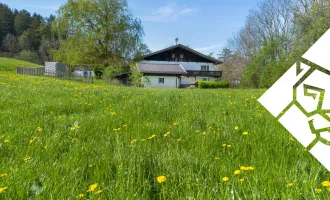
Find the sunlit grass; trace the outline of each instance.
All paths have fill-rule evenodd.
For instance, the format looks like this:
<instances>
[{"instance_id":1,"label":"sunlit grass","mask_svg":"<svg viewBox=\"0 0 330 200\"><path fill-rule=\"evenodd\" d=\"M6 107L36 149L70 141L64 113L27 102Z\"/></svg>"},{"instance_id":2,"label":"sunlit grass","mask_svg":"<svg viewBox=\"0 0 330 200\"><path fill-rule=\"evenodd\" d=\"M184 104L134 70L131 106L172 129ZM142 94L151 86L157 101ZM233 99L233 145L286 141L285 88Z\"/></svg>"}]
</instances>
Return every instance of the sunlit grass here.
<instances>
[{"instance_id":1,"label":"sunlit grass","mask_svg":"<svg viewBox=\"0 0 330 200\"><path fill-rule=\"evenodd\" d=\"M73 199L77 198L88 199L314 199L326 199L329 194L327 187L322 185L323 181L329 180L329 173L295 140L289 134L256 100L265 90L250 90L148 89L79 83L48 78L0 74L0 199Z\"/></svg>"},{"instance_id":2,"label":"sunlit grass","mask_svg":"<svg viewBox=\"0 0 330 200\"><path fill-rule=\"evenodd\" d=\"M21 67L27 67L31 68L40 67L44 67L33 63L32 63L20 60L18 60L10 58L0 57L0 72L5 73L3 72L10 73L15 73L16 71L16 67L20 66Z\"/></svg>"}]
</instances>

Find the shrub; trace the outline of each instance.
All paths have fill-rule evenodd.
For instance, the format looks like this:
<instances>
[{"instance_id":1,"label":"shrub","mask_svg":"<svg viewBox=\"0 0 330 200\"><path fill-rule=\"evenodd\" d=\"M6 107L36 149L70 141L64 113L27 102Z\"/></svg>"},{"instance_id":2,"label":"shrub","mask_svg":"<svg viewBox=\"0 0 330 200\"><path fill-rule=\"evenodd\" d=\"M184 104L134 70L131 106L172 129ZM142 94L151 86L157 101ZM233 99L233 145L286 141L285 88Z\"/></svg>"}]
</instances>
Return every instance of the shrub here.
<instances>
[{"instance_id":1,"label":"shrub","mask_svg":"<svg viewBox=\"0 0 330 200\"><path fill-rule=\"evenodd\" d=\"M95 66L94 69L94 73L96 77L96 78L100 79L104 72L104 67L100 66Z\"/></svg>"},{"instance_id":2,"label":"shrub","mask_svg":"<svg viewBox=\"0 0 330 200\"><path fill-rule=\"evenodd\" d=\"M214 88L229 88L230 83L228 82L230 81L225 80L221 80L219 81L197 81L198 87L199 88L203 89Z\"/></svg>"},{"instance_id":3,"label":"shrub","mask_svg":"<svg viewBox=\"0 0 330 200\"><path fill-rule=\"evenodd\" d=\"M38 54L35 52L24 50L20 52L15 58L15 59L22 60L29 62L31 62L37 64L41 64L39 58L38 59Z\"/></svg>"}]
</instances>

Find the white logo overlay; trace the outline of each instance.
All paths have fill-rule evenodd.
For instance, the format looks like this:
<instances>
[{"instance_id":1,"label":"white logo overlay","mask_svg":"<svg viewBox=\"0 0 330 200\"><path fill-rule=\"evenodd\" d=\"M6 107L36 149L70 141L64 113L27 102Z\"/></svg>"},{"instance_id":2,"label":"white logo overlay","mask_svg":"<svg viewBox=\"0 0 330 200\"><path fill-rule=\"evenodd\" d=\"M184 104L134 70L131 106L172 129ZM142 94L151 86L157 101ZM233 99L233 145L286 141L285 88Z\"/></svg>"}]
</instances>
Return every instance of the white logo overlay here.
<instances>
[{"instance_id":1,"label":"white logo overlay","mask_svg":"<svg viewBox=\"0 0 330 200\"><path fill-rule=\"evenodd\" d=\"M278 119L281 124L322 164L326 168L330 171L330 28L302 57L302 62L294 64L276 83L259 98L259 102L274 116Z\"/></svg>"}]
</instances>

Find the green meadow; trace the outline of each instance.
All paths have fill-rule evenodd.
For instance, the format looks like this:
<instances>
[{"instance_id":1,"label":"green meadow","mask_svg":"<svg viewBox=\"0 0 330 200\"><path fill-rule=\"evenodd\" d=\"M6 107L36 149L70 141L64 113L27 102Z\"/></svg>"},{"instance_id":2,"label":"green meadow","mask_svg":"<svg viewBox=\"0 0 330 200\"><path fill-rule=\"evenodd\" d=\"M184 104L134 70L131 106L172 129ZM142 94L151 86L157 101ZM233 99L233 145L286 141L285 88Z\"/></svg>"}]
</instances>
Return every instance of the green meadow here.
<instances>
[{"instance_id":1,"label":"green meadow","mask_svg":"<svg viewBox=\"0 0 330 200\"><path fill-rule=\"evenodd\" d=\"M0 57L0 73L15 73L16 71L16 67L18 66L22 66L32 68L42 67L42 66L32 63L26 61L18 60L10 58Z\"/></svg>"},{"instance_id":2,"label":"green meadow","mask_svg":"<svg viewBox=\"0 0 330 200\"><path fill-rule=\"evenodd\" d=\"M329 172L316 161L257 101L265 90L247 89L221 89L217 90L185 89L148 89L101 84L89 84L58 80L50 78L25 76L0 72L0 199L182 199L196 200L205 199L328 199L330 193L322 182L329 180Z\"/></svg>"}]
</instances>

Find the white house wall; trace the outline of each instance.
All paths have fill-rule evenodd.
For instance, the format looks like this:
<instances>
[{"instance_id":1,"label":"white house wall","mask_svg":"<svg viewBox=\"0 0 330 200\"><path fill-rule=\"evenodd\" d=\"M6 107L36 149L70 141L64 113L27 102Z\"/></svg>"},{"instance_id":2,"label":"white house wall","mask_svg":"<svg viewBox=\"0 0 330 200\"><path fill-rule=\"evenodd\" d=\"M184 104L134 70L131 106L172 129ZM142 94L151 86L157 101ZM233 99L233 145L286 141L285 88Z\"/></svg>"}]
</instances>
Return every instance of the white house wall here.
<instances>
[{"instance_id":1,"label":"white house wall","mask_svg":"<svg viewBox=\"0 0 330 200\"><path fill-rule=\"evenodd\" d=\"M196 81L195 77L182 77L181 80L181 84L185 84L184 85L192 83Z\"/></svg>"},{"instance_id":2,"label":"white house wall","mask_svg":"<svg viewBox=\"0 0 330 200\"><path fill-rule=\"evenodd\" d=\"M86 71L83 70L74 70L74 74L77 76L84 76L84 72ZM90 75L93 77L94 75L94 71L87 71L87 76L91 76Z\"/></svg>"},{"instance_id":3,"label":"white house wall","mask_svg":"<svg viewBox=\"0 0 330 200\"><path fill-rule=\"evenodd\" d=\"M179 87L179 81L177 77L173 76L147 76L143 78L144 82L144 87L147 88L175 88ZM159 84L159 78L164 78L164 84Z\"/></svg>"},{"instance_id":4,"label":"white house wall","mask_svg":"<svg viewBox=\"0 0 330 200\"><path fill-rule=\"evenodd\" d=\"M209 71L215 71L215 64L213 63L194 62L175 62L169 61L171 62L165 61L149 61L143 60L145 61L141 61L141 63L145 63L162 64L179 64L186 70L195 70L200 71L202 66L204 65L209 66Z\"/></svg>"}]
</instances>

